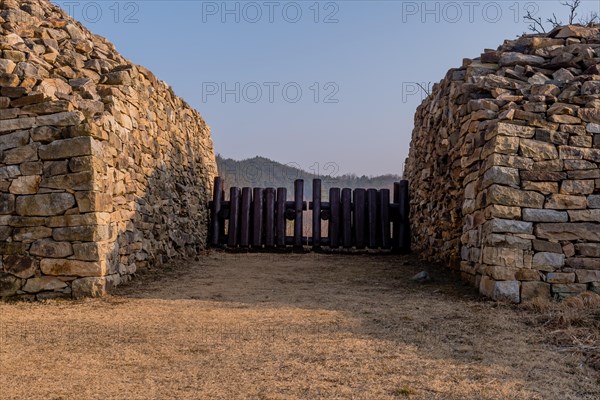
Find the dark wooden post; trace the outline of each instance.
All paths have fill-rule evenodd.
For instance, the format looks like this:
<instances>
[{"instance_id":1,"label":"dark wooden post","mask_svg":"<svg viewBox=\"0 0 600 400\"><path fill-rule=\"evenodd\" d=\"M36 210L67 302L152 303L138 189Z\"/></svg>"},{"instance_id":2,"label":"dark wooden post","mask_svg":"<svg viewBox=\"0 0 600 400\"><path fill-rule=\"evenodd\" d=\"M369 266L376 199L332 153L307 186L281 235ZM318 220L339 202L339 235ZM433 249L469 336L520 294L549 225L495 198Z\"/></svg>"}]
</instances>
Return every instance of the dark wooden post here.
<instances>
[{"instance_id":1,"label":"dark wooden post","mask_svg":"<svg viewBox=\"0 0 600 400\"><path fill-rule=\"evenodd\" d=\"M275 242L275 188L266 188L265 191L265 244L268 248L274 246Z\"/></svg>"},{"instance_id":2,"label":"dark wooden post","mask_svg":"<svg viewBox=\"0 0 600 400\"><path fill-rule=\"evenodd\" d=\"M251 208L252 196L251 188L245 187L242 190L241 206L240 229L240 246L247 247L250 243L250 212Z\"/></svg>"},{"instance_id":3,"label":"dark wooden post","mask_svg":"<svg viewBox=\"0 0 600 400\"><path fill-rule=\"evenodd\" d=\"M252 224L253 235L252 236L252 246L258 248L262 246L262 240L263 208L263 188L254 188L253 191Z\"/></svg>"},{"instance_id":4,"label":"dark wooden post","mask_svg":"<svg viewBox=\"0 0 600 400\"><path fill-rule=\"evenodd\" d=\"M404 254L409 253L411 245L410 230L410 222L409 215L410 211L409 192L409 186L407 180L402 180L399 185L400 196L399 199L400 222L399 239L400 251Z\"/></svg>"},{"instance_id":5,"label":"dark wooden post","mask_svg":"<svg viewBox=\"0 0 600 400\"><path fill-rule=\"evenodd\" d=\"M358 249L363 249L366 247L365 238L365 223L366 193L365 189L354 189L354 209L355 247Z\"/></svg>"},{"instance_id":6,"label":"dark wooden post","mask_svg":"<svg viewBox=\"0 0 600 400\"><path fill-rule=\"evenodd\" d=\"M276 242L277 246L285 247L286 239L286 226L287 222L285 214L286 209L287 193L287 188L278 188L277 191L277 216L276 214L277 224L276 222L277 227Z\"/></svg>"},{"instance_id":7,"label":"dark wooden post","mask_svg":"<svg viewBox=\"0 0 600 400\"><path fill-rule=\"evenodd\" d=\"M313 179L313 191L312 195L313 199L312 218L312 238L313 242L312 245L313 249L317 249L321 247L321 179Z\"/></svg>"},{"instance_id":8,"label":"dark wooden post","mask_svg":"<svg viewBox=\"0 0 600 400\"><path fill-rule=\"evenodd\" d=\"M391 247L390 232L390 219L389 215L390 203L390 193L389 189L382 189L380 192L380 219L381 223L380 227L381 231L381 247L384 249L388 249Z\"/></svg>"},{"instance_id":9,"label":"dark wooden post","mask_svg":"<svg viewBox=\"0 0 600 400\"><path fill-rule=\"evenodd\" d=\"M236 187L232 187L230 190L230 212L228 230L228 246L232 247L236 247L238 243L239 218L240 210L240 189Z\"/></svg>"},{"instance_id":10,"label":"dark wooden post","mask_svg":"<svg viewBox=\"0 0 600 400\"><path fill-rule=\"evenodd\" d=\"M219 244L220 236L220 218L219 214L221 209L222 203L222 192L223 182L221 177L215 177L214 180L213 197L211 210L210 231L210 244L215 246Z\"/></svg>"},{"instance_id":11,"label":"dark wooden post","mask_svg":"<svg viewBox=\"0 0 600 400\"><path fill-rule=\"evenodd\" d=\"M295 213L294 226L294 243L293 241L295 247L303 247L303 209L304 203L303 198L304 190L304 182L301 178L295 181L295 196L294 209Z\"/></svg>"},{"instance_id":12,"label":"dark wooden post","mask_svg":"<svg viewBox=\"0 0 600 400\"><path fill-rule=\"evenodd\" d=\"M341 206L342 220L341 218L342 226L342 244L344 248L352 248L352 191L348 188L344 188L341 193Z\"/></svg>"},{"instance_id":13,"label":"dark wooden post","mask_svg":"<svg viewBox=\"0 0 600 400\"><path fill-rule=\"evenodd\" d=\"M368 234L367 241L369 248L377 248L377 202L377 189L368 189L367 194L367 230Z\"/></svg>"},{"instance_id":14,"label":"dark wooden post","mask_svg":"<svg viewBox=\"0 0 600 400\"><path fill-rule=\"evenodd\" d=\"M340 188L331 188L329 192L329 205L330 217L328 222L328 226L329 246L332 248L338 248L340 243L340 218L341 214L340 193Z\"/></svg>"},{"instance_id":15,"label":"dark wooden post","mask_svg":"<svg viewBox=\"0 0 600 400\"><path fill-rule=\"evenodd\" d=\"M400 202L400 183L395 181L393 188L393 203L396 207L391 215L393 228L392 233L392 247L394 251L400 251L400 238L401 220L399 204Z\"/></svg>"}]
</instances>

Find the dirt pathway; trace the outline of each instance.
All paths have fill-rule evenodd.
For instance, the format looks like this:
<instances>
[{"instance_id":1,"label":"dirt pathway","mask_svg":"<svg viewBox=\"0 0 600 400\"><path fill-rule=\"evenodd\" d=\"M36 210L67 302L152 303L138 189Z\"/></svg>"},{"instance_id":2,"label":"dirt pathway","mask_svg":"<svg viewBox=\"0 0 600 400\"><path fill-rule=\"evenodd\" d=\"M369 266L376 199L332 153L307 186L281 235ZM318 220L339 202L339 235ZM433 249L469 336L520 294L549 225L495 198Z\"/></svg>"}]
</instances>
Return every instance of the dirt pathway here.
<instances>
[{"instance_id":1,"label":"dirt pathway","mask_svg":"<svg viewBox=\"0 0 600 400\"><path fill-rule=\"evenodd\" d=\"M523 310L482 300L469 288L465 288L439 270L429 269L437 281L423 286L410 282L410 276L426 267L412 259L388 256L272 255L212 253L197 262L168 269L160 275L148 272L109 298L70 302L0 304L0 399L313 399L600 399L599 374L584 365L578 357L556 352L546 341L542 329L527 324Z\"/></svg>"}]
</instances>

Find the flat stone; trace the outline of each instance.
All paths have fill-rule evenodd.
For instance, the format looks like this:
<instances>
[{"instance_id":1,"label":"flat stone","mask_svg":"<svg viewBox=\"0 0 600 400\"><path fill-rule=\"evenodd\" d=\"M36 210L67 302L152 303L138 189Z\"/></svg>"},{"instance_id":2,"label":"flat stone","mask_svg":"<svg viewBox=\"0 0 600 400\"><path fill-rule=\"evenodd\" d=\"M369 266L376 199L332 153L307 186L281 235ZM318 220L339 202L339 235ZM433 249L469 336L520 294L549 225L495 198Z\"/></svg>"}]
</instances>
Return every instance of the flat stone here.
<instances>
[{"instance_id":1,"label":"flat stone","mask_svg":"<svg viewBox=\"0 0 600 400\"><path fill-rule=\"evenodd\" d=\"M113 198L110 194L98 192L77 192L75 195L79 210L81 213L94 212L113 212Z\"/></svg>"},{"instance_id":2,"label":"flat stone","mask_svg":"<svg viewBox=\"0 0 600 400\"><path fill-rule=\"evenodd\" d=\"M512 206L536 208L542 208L544 204L545 198L543 194L531 191L526 191L499 185L492 185L488 190L487 195L488 193L487 199L488 205L495 204L499 205Z\"/></svg>"},{"instance_id":3,"label":"flat stone","mask_svg":"<svg viewBox=\"0 0 600 400\"><path fill-rule=\"evenodd\" d=\"M600 258L600 243L577 243L579 244L575 244L575 247L577 254L590 257L596 257Z\"/></svg>"},{"instance_id":4,"label":"flat stone","mask_svg":"<svg viewBox=\"0 0 600 400\"><path fill-rule=\"evenodd\" d=\"M484 243L493 246L498 247L502 247L515 248L525 250L531 250L532 246L532 241L528 239L524 239L517 236L507 235L494 233L486 235Z\"/></svg>"},{"instance_id":5,"label":"flat stone","mask_svg":"<svg viewBox=\"0 0 600 400\"><path fill-rule=\"evenodd\" d=\"M36 122L34 117L25 117L21 118L6 120L0 120L0 133L13 131L20 130L28 129L34 126Z\"/></svg>"},{"instance_id":6,"label":"flat stone","mask_svg":"<svg viewBox=\"0 0 600 400\"><path fill-rule=\"evenodd\" d=\"M575 274L576 274L578 284L579 283L583 283L600 282L600 271L598 270L593 271L589 270L576 270Z\"/></svg>"},{"instance_id":7,"label":"flat stone","mask_svg":"<svg viewBox=\"0 0 600 400\"><path fill-rule=\"evenodd\" d=\"M32 278L27 280L22 290L29 293L35 293L43 291L47 291L64 289L67 285L66 283L57 278L53 277L43 276L45 277Z\"/></svg>"},{"instance_id":8,"label":"flat stone","mask_svg":"<svg viewBox=\"0 0 600 400\"><path fill-rule=\"evenodd\" d=\"M550 284L544 282L534 281L527 281L525 282L521 282L521 300L524 301L532 300L537 298L548 299L551 295Z\"/></svg>"},{"instance_id":9,"label":"flat stone","mask_svg":"<svg viewBox=\"0 0 600 400\"><path fill-rule=\"evenodd\" d=\"M38 158L38 144L32 144L30 145L22 146L8 150L4 151L0 159L2 163L7 164L20 164L24 162L32 161L36 161Z\"/></svg>"},{"instance_id":10,"label":"flat stone","mask_svg":"<svg viewBox=\"0 0 600 400\"><path fill-rule=\"evenodd\" d=\"M19 194L23 195L30 194L34 194L38 191L41 180L41 176L22 176L13 180L8 191L13 194Z\"/></svg>"},{"instance_id":11,"label":"flat stone","mask_svg":"<svg viewBox=\"0 0 600 400\"><path fill-rule=\"evenodd\" d=\"M546 279L545 277L546 282L551 283L574 283L576 277L575 273L566 273L554 272L550 272L546 274Z\"/></svg>"},{"instance_id":12,"label":"flat stone","mask_svg":"<svg viewBox=\"0 0 600 400\"><path fill-rule=\"evenodd\" d=\"M537 128L526 126L510 123L503 122L499 122L491 131L487 133L485 139L489 140L495 136L499 135L504 136L516 137L525 138L532 138L535 134Z\"/></svg>"},{"instance_id":13,"label":"flat stone","mask_svg":"<svg viewBox=\"0 0 600 400\"><path fill-rule=\"evenodd\" d=\"M590 108L580 108L578 114L579 118L580 118L584 121L590 123L600 124L600 109ZM0 122L0 128L1 126L1 120Z\"/></svg>"},{"instance_id":14,"label":"flat stone","mask_svg":"<svg viewBox=\"0 0 600 400\"><path fill-rule=\"evenodd\" d=\"M98 225L94 225L92 226L78 226L62 228L55 228L53 232L53 238L57 241L89 241L89 242L106 240L110 238L108 226Z\"/></svg>"},{"instance_id":15,"label":"flat stone","mask_svg":"<svg viewBox=\"0 0 600 400\"><path fill-rule=\"evenodd\" d=\"M34 259L26 256L5 256L3 260L3 267L4 271L19 278L28 278L34 275L36 268L36 263Z\"/></svg>"},{"instance_id":16,"label":"flat stone","mask_svg":"<svg viewBox=\"0 0 600 400\"><path fill-rule=\"evenodd\" d=\"M58 140L46 145L39 147L39 153L41 160L52 160L63 159L87 155L92 155L92 139L89 137L78 137L76 138Z\"/></svg>"},{"instance_id":17,"label":"flat stone","mask_svg":"<svg viewBox=\"0 0 600 400\"><path fill-rule=\"evenodd\" d=\"M587 284L573 283L568 284L552 284L552 293L554 294L569 295L573 295L581 293L587 290Z\"/></svg>"},{"instance_id":18,"label":"flat stone","mask_svg":"<svg viewBox=\"0 0 600 400\"><path fill-rule=\"evenodd\" d=\"M97 242L87 242L83 243L77 243L73 244L73 252L74 250L73 258L78 260L87 261L100 261L105 252L105 248Z\"/></svg>"},{"instance_id":19,"label":"flat stone","mask_svg":"<svg viewBox=\"0 0 600 400\"><path fill-rule=\"evenodd\" d=\"M66 112L61 112L54 114L40 116L36 117L36 125L39 126L50 125L48 126L65 127L70 126L78 124L84 120L84 116L82 112L78 111Z\"/></svg>"},{"instance_id":20,"label":"flat stone","mask_svg":"<svg viewBox=\"0 0 600 400\"><path fill-rule=\"evenodd\" d=\"M55 114L54 119L58 118L59 113L65 113L73 111L73 104L66 100L58 100L54 101L48 101L23 107L22 107L21 111L25 113L42 115L47 114ZM41 125L47 125L40 122L45 122L45 120L38 119L36 122ZM78 118L74 115L70 115L69 117L74 121ZM66 117L64 114L60 118L64 121ZM67 125L67 126L76 124L75 123Z\"/></svg>"},{"instance_id":21,"label":"flat stone","mask_svg":"<svg viewBox=\"0 0 600 400\"><path fill-rule=\"evenodd\" d=\"M33 243L29 251L31 255L48 258L65 258L73 255L73 249L71 243L67 242L57 242L52 240L46 239L38 240Z\"/></svg>"},{"instance_id":22,"label":"flat stone","mask_svg":"<svg viewBox=\"0 0 600 400\"><path fill-rule=\"evenodd\" d=\"M532 242L533 248L535 251L540 252L549 252L561 254L563 253L562 247L560 243L552 242L541 240L533 240Z\"/></svg>"},{"instance_id":23,"label":"flat stone","mask_svg":"<svg viewBox=\"0 0 600 400\"><path fill-rule=\"evenodd\" d=\"M539 222L568 222L569 218L567 212L563 212L554 210L542 209L534 209L524 208L522 211L524 221Z\"/></svg>"},{"instance_id":24,"label":"flat stone","mask_svg":"<svg viewBox=\"0 0 600 400\"><path fill-rule=\"evenodd\" d=\"M559 254L551 252L540 252L533 255L533 263L532 265L534 269L549 270L547 269L553 270L558 269L563 267L565 263L565 258L564 254Z\"/></svg>"},{"instance_id":25,"label":"flat stone","mask_svg":"<svg viewBox=\"0 0 600 400\"><path fill-rule=\"evenodd\" d=\"M533 225L531 222L512 220L495 218L491 220L486 222L486 231L497 233L529 234L533 233Z\"/></svg>"},{"instance_id":26,"label":"flat stone","mask_svg":"<svg viewBox=\"0 0 600 400\"><path fill-rule=\"evenodd\" d=\"M15 210L15 196L11 194L5 193L0 193L0 215L12 214Z\"/></svg>"},{"instance_id":27,"label":"flat stone","mask_svg":"<svg viewBox=\"0 0 600 400\"><path fill-rule=\"evenodd\" d=\"M541 65L545 63L545 59L542 57L515 52L507 52L502 54L499 61L499 65L503 67L509 67L519 65L524 65L537 66Z\"/></svg>"},{"instance_id":28,"label":"flat stone","mask_svg":"<svg viewBox=\"0 0 600 400\"><path fill-rule=\"evenodd\" d=\"M22 280L8 273L0 272L0 298L14 296L20 289L22 285Z\"/></svg>"},{"instance_id":29,"label":"flat stone","mask_svg":"<svg viewBox=\"0 0 600 400\"><path fill-rule=\"evenodd\" d=\"M558 159L558 152L555 146L552 144L529 139L520 139L520 155L537 160L541 160Z\"/></svg>"},{"instance_id":30,"label":"flat stone","mask_svg":"<svg viewBox=\"0 0 600 400\"><path fill-rule=\"evenodd\" d=\"M490 187L493 184L498 184L516 187L518 187L520 183L519 169L500 166L494 166L487 170L484 175L483 179L482 188Z\"/></svg>"},{"instance_id":31,"label":"flat stone","mask_svg":"<svg viewBox=\"0 0 600 400\"><path fill-rule=\"evenodd\" d=\"M16 241L27 243L30 243L36 240L46 238L52 236L52 229L44 226L37 226L33 227L23 227L14 229L13 238Z\"/></svg>"},{"instance_id":32,"label":"flat stone","mask_svg":"<svg viewBox=\"0 0 600 400\"><path fill-rule=\"evenodd\" d=\"M575 209L585 209L587 206L587 199L585 196L581 196L561 194L552 194L546 202L544 207L550 209L560 210Z\"/></svg>"},{"instance_id":33,"label":"flat stone","mask_svg":"<svg viewBox=\"0 0 600 400\"><path fill-rule=\"evenodd\" d=\"M559 189L558 182L543 182L527 181L523 181L521 185L521 189L529 191L536 191L541 193L545 195L549 194L558 193Z\"/></svg>"},{"instance_id":34,"label":"flat stone","mask_svg":"<svg viewBox=\"0 0 600 400\"><path fill-rule=\"evenodd\" d=\"M566 173L563 172L553 171L533 170L531 171L521 171L520 175L523 181L546 182L553 182L551 181L557 182L566 179L567 177Z\"/></svg>"},{"instance_id":35,"label":"flat stone","mask_svg":"<svg viewBox=\"0 0 600 400\"><path fill-rule=\"evenodd\" d=\"M573 222L600 222L600 209L595 209L591 210L568 210L570 221Z\"/></svg>"},{"instance_id":36,"label":"flat stone","mask_svg":"<svg viewBox=\"0 0 600 400\"><path fill-rule=\"evenodd\" d=\"M541 275L539 271L534 269L522 268L523 269L518 269L515 275L516 276L516 280L523 281L538 281L541 279Z\"/></svg>"},{"instance_id":37,"label":"flat stone","mask_svg":"<svg viewBox=\"0 0 600 400\"><path fill-rule=\"evenodd\" d=\"M16 211L18 215L25 216L46 216L59 215L63 213L67 210L75 206L75 200L73 195L68 193L51 193L47 194L41 194L30 196L18 196L16 203Z\"/></svg>"},{"instance_id":38,"label":"flat stone","mask_svg":"<svg viewBox=\"0 0 600 400\"><path fill-rule=\"evenodd\" d=\"M514 303L520 303L520 286L519 282L515 280L511 281L496 281L486 276L482 276L480 283L480 293L497 301L508 301Z\"/></svg>"},{"instance_id":39,"label":"flat stone","mask_svg":"<svg viewBox=\"0 0 600 400\"><path fill-rule=\"evenodd\" d=\"M572 25L568 25L561 28L558 32L554 37L558 39L563 38L586 38L597 35L599 31L598 28L590 28L582 26Z\"/></svg>"},{"instance_id":40,"label":"flat stone","mask_svg":"<svg viewBox=\"0 0 600 400\"><path fill-rule=\"evenodd\" d=\"M495 265L503 267L518 268L524 268L523 255L524 255L523 250L514 248L492 247L483 247L482 257L483 263L490 265Z\"/></svg>"},{"instance_id":41,"label":"flat stone","mask_svg":"<svg viewBox=\"0 0 600 400\"><path fill-rule=\"evenodd\" d=\"M581 194L585 195L593 193L595 188L595 184L594 180L566 180L561 182L561 186L560 193L565 194Z\"/></svg>"},{"instance_id":42,"label":"flat stone","mask_svg":"<svg viewBox=\"0 0 600 400\"><path fill-rule=\"evenodd\" d=\"M590 258L574 257L566 259L566 263L569 267L577 269L600 270L600 258Z\"/></svg>"},{"instance_id":43,"label":"flat stone","mask_svg":"<svg viewBox=\"0 0 600 400\"><path fill-rule=\"evenodd\" d=\"M29 131L18 131L16 132L0 136L0 152L6 150L27 145L29 141Z\"/></svg>"},{"instance_id":44,"label":"flat stone","mask_svg":"<svg viewBox=\"0 0 600 400\"><path fill-rule=\"evenodd\" d=\"M498 205L491 205L485 208L485 217L488 219L496 218L507 219L521 219L521 207L514 207Z\"/></svg>"},{"instance_id":45,"label":"flat stone","mask_svg":"<svg viewBox=\"0 0 600 400\"><path fill-rule=\"evenodd\" d=\"M41 259L40 266L41 270L45 275L58 276L67 276L90 277L96 276L97 277L105 275L107 271L105 262L86 262L77 260L59 259Z\"/></svg>"},{"instance_id":46,"label":"flat stone","mask_svg":"<svg viewBox=\"0 0 600 400\"><path fill-rule=\"evenodd\" d=\"M600 134L600 124L588 123L586 126L586 131L593 134Z\"/></svg>"},{"instance_id":47,"label":"flat stone","mask_svg":"<svg viewBox=\"0 0 600 400\"><path fill-rule=\"evenodd\" d=\"M106 295L110 288L115 286L111 281L104 277L100 277L98 278L87 278L77 279L72 282L73 297L77 299L87 297L100 297Z\"/></svg>"},{"instance_id":48,"label":"flat stone","mask_svg":"<svg viewBox=\"0 0 600 400\"><path fill-rule=\"evenodd\" d=\"M53 176L46 178L41 182L40 187L55 189L60 189L72 191L88 191L96 189L93 174L92 172L79 172L70 174Z\"/></svg>"},{"instance_id":49,"label":"flat stone","mask_svg":"<svg viewBox=\"0 0 600 400\"><path fill-rule=\"evenodd\" d=\"M62 133L63 131L59 128L48 126L40 127L31 129L31 137L34 141L42 143L48 143L52 142L56 140L62 139Z\"/></svg>"},{"instance_id":50,"label":"flat stone","mask_svg":"<svg viewBox=\"0 0 600 400\"><path fill-rule=\"evenodd\" d=\"M600 195L591 195L587 197L587 203L589 208L596 209L600 209Z\"/></svg>"},{"instance_id":51,"label":"flat stone","mask_svg":"<svg viewBox=\"0 0 600 400\"><path fill-rule=\"evenodd\" d=\"M570 241L573 240L587 240L596 242L600 242L600 230L598 224L586 222L580 223L540 223L535 226L535 235L539 238L543 239L564 240Z\"/></svg>"}]
</instances>

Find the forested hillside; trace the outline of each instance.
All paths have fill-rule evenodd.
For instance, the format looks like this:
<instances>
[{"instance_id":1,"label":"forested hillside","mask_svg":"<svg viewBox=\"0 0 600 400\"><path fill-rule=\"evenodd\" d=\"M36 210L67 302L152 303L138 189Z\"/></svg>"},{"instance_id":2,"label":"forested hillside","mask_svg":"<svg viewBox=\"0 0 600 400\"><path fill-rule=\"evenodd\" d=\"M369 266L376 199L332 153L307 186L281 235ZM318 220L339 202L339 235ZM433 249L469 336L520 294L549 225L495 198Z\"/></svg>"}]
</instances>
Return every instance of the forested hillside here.
<instances>
[{"instance_id":1,"label":"forested hillside","mask_svg":"<svg viewBox=\"0 0 600 400\"><path fill-rule=\"evenodd\" d=\"M333 163L317 164L310 166L310 171L303 170L295 163L284 164L262 157L256 157L240 161L221 157L217 154L217 163L219 175L224 178L226 189L233 186L240 187L286 187L291 194L295 179L305 179L305 197L312 197L312 179L317 178L322 179L323 194L325 198L330 187L347 188L373 188L377 189L386 188L393 189L393 182L397 182L402 178L398 175L384 175L372 177L350 174L338 175L338 166Z\"/></svg>"}]
</instances>

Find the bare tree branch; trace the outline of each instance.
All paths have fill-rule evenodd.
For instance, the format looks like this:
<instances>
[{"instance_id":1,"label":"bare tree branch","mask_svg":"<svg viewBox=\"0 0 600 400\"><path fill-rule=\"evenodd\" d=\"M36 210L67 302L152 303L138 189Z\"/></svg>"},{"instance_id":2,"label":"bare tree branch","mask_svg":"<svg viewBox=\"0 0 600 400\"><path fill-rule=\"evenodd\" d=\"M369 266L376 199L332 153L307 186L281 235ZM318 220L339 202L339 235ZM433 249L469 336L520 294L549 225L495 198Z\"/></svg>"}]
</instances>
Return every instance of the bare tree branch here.
<instances>
[{"instance_id":1,"label":"bare tree branch","mask_svg":"<svg viewBox=\"0 0 600 400\"><path fill-rule=\"evenodd\" d=\"M548 22L552 25L553 28L555 28L562 25L562 21L558 21L556 16L553 12L553 18L548 18L547 21Z\"/></svg>"},{"instance_id":2,"label":"bare tree branch","mask_svg":"<svg viewBox=\"0 0 600 400\"><path fill-rule=\"evenodd\" d=\"M574 21L576 16L578 15L576 11L579 6L580 6L581 2L581 0L569 0L564 3L560 3L563 5L569 8L570 10L569 21L569 25L573 24Z\"/></svg>"},{"instance_id":3,"label":"bare tree branch","mask_svg":"<svg viewBox=\"0 0 600 400\"><path fill-rule=\"evenodd\" d=\"M599 12L590 12L590 14L584 17L580 18L579 22L580 24L585 26L592 27L600 23L600 17L598 13Z\"/></svg>"},{"instance_id":4,"label":"bare tree branch","mask_svg":"<svg viewBox=\"0 0 600 400\"><path fill-rule=\"evenodd\" d=\"M546 31L542 23L542 21L541 17L536 19L531 13L529 10L524 17L525 22L526 21L530 21L531 23L528 27L529 30L536 33L546 33Z\"/></svg>"}]
</instances>

